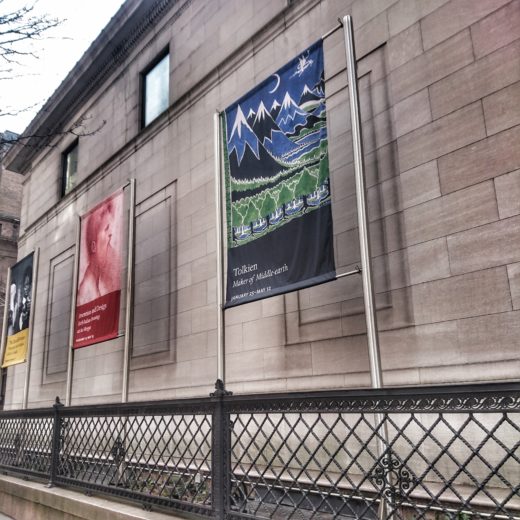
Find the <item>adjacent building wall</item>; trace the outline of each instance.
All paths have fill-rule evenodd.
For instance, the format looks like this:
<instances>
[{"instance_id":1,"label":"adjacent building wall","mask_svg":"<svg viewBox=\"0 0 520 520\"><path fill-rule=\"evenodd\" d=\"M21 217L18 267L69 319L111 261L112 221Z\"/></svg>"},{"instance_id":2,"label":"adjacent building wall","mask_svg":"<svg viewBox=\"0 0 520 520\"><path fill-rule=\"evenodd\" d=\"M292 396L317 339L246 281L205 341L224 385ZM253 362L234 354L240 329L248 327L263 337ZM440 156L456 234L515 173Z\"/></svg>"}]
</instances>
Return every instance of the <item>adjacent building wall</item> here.
<instances>
[{"instance_id":1,"label":"adjacent building wall","mask_svg":"<svg viewBox=\"0 0 520 520\"><path fill-rule=\"evenodd\" d=\"M15 263L17 255L17 242L20 219L20 210L22 194L22 185L23 177L19 174L3 169L0 157L0 293L4 299L7 272L8 268Z\"/></svg>"},{"instance_id":2,"label":"adjacent building wall","mask_svg":"<svg viewBox=\"0 0 520 520\"><path fill-rule=\"evenodd\" d=\"M79 139L79 186L60 200L61 153L75 138L66 135L34 158L24 188L20 258L40 247L40 263L36 298L30 406L48 406L56 395L64 396L77 217L133 177L137 181L135 292L130 399L139 400L209 394L216 378L216 262L213 137L212 117L338 24L337 18L352 13L355 25L367 173L368 194L384 381L386 385L415 385L517 379L520 367L517 344L520 300L520 224L519 88L520 2L516 0L471 1L465 0L294 0L190 0L176 3L146 32L131 50L78 111L68 114L70 125L82 115L98 133ZM226 312L227 387L237 393L369 386L370 382L360 277L349 277L324 285L234 308ZM343 35L339 29L324 41L336 261L340 273L359 264L353 169ZM75 352L73 404L121 400L123 337ZM170 110L147 128L140 131L140 73L168 45L170 52ZM9 368L7 388L8 407L20 407L26 364ZM108 29L124 30L128 12L124 12ZM90 51L92 55L109 42L106 31ZM82 67L78 66L67 81L81 81ZM129 12L140 2L127 2Z\"/></svg>"},{"instance_id":3,"label":"adjacent building wall","mask_svg":"<svg viewBox=\"0 0 520 520\"><path fill-rule=\"evenodd\" d=\"M17 254L17 243L20 220L20 213L22 194L22 184L23 178L20 174L12 172L4 168L3 161L3 157L7 150L9 145L4 143L0 148L0 315L3 319L6 300L6 288L8 269L16 262ZM3 373L0 379L0 406L3 406L5 387L5 372L1 369ZM10 132L0 133L0 138L9 139L15 138L16 134ZM3 322L0 326L0 333L3 326Z\"/></svg>"}]
</instances>

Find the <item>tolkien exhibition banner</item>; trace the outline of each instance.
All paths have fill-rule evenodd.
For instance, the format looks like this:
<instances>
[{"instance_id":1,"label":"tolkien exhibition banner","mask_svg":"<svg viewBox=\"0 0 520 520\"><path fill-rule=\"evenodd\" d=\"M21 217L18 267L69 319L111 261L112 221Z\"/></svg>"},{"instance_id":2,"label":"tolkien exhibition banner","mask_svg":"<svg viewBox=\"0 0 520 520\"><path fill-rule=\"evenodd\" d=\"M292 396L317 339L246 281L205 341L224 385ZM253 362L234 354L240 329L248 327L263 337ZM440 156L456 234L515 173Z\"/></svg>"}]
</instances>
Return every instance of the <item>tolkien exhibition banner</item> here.
<instances>
[{"instance_id":1,"label":"tolkien exhibition banner","mask_svg":"<svg viewBox=\"0 0 520 520\"><path fill-rule=\"evenodd\" d=\"M74 339L73 348L82 347L115 338L118 334L121 285L121 263L123 204L123 190L121 189L100 203L81 218L78 282L75 316Z\"/></svg>"},{"instance_id":2,"label":"tolkien exhibition banner","mask_svg":"<svg viewBox=\"0 0 520 520\"><path fill-rule=\"evenodd\" d=\"M225 161L228 261L226 307L233 306L329 281L335 278L325 101L323 55L322 44L320 40L225 110L223 129L226 144Z\"/></svg>"},{"instance_id":3,"label":"tolkien exhibition banner","mask_svg":"<svg viewBox=\"0 0 520 520\"><path fill-rule=\"evenodd\" d=\"M11 272L11 282L6 295L6 300L8 304L8 315L7 324L6 345L4 357L2 361L2 367L6 367L25 362L27 357L32 291L33 269L33 260L34 254L31 253L12 267Z\"/></svg>"}]
</instances>

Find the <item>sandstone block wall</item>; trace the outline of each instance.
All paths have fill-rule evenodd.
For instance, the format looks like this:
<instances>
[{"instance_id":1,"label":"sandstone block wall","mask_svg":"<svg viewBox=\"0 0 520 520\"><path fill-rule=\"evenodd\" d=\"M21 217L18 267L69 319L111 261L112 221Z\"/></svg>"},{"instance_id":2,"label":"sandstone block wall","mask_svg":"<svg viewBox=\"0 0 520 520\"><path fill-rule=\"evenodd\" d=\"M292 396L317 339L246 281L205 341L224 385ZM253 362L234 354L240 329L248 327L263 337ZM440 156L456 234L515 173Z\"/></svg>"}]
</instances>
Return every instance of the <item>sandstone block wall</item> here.
<instances>
[{"instance_id":1,"label":"sandstone block wall","mask_svg":"<svg viewBox=\"0 0 520 520\"><path fill-rule=\"evenodd\" d=\"M179 15L174 7L147 35L77 114L70 114L70 121L88 114L92 125L107 120L99 134L79 139L79 188L63 199L58 198L61 154L71 142L67 137L38 156L25 183L20 258L38 246L41 250L35 320L30 402L35 407L51 403L55 395L64 395L67 351L66 329L70 314L71 283L77 216L133 177L137 181L134 335L129 395L132 400L208 395L216 378L216 260L213 139L212 117L335 26L339 17L351 13L355 23L373 253L384 381L388 385L415 385L517 379L520 368L518 344L520 297L520 156L517 148L520 134L519 0L416 0L267 0L191 0ZM236 393L368 386L370 382L360 277L347 277L328 284L234 308L226 312L227 386ZM359 261L348 96L342 31L336 31L324 43L336 260L339 272L352 269ZM120 400L123 337L75 353L73 404ZM139 128L139 74L166 45L170 50L170 110L145 130ZM26 365L8 369L8 402L12 408L20 405Z\"/></svg>"}]
</instances>

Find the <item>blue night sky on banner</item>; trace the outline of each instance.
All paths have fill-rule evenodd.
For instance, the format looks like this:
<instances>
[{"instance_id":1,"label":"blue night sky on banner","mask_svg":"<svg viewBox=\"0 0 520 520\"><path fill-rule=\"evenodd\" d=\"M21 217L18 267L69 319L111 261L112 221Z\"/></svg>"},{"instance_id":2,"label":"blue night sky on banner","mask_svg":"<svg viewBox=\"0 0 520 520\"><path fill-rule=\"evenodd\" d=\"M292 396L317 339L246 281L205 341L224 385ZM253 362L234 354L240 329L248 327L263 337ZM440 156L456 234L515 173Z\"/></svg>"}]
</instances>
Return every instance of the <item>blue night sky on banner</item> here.
<instances>
[{"instance_id":1,"label":"blue night sky on banner","mask_svg":"<svg viewBox=\"0 0 520 520\"><path fill-rule=\"evenodd\" d=\"M271 109L275 101L281 105L287 92L294 101L298 102L305 85L311 88L323 72L323 57L321 41L307 49L276 72L267 78L246 94L226 109L227 135L230 136L239 105L246 118L252 109L256 113L261 100L267 109Z\"/></svg>"}]
</instances>

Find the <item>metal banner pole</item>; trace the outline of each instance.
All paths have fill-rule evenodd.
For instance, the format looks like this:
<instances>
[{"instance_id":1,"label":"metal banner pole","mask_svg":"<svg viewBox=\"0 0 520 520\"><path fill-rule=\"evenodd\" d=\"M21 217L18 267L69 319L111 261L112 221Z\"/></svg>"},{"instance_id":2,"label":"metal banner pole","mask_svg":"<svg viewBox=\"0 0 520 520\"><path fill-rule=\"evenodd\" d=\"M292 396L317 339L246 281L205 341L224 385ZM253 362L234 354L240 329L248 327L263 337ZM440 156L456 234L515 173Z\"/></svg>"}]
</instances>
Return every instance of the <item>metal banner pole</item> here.
<instances>
[{"instance_id":1,"label":"metal banner pole","mask_svg":"<svg viewBox=\"0 0 520 520\"><path fill-rule=\"evenodd\" d=\"M65 400L65 405L70 407L71 403L72 384L73 376L74 352L73 344L74 340L75 316L77 297L78 276L81 232L81 218L78 216L76 220L76 236L75 257L73 277L73 286L72 295L71 314L69 328L69 347L67 365L66 393Z\"/></svg>"},{"instance_id":2,"label":"metal banner pole","mask_svg":"<svg viewBox=\"0 0 520 520\"><path fill-rule=\"evenodd\" d=\"M136 184L135 179L130 179L130 196L129 217L128 242L127 284L126 305L125 328L124 350L123 369L122 394L121 402L125 404L128 400L130 360L130 355L132 344L132 330L133 306L134 266L135 240L135 212Z\"/></svg>"},{"instance_id":3,"label":"metal banner pole","mask_svg":"<svg viewBox=\"0 0 520 520\"><path fill-rule=\"evenodd\" d=\"M3 387L3 376L4 370L1 366L3 364L4 360L6 346L7 334L8 317L10 296L11 274L11 267L8 268L7 276L5 294L4 304L3 325L1 338L0 351L0 391ZM0 396L1 398L6 396Z\"/></svg>"},{"instance_id":4,"label":"metal banner pole","mask_svg":"<svg viewBox=\"0 0 520 520\"><path fill-rule=\"evenodd\" d=\"M215 169L216 227L217 249L216 253L217 265L217 366L217 380L221 381L223 388L225 387L225 344L224 321L224 309L223 305L224 297L223 284L224 286L223 269L223 235L222 230L223 226L222 209L222 177L221 166L222 162L221 153L221 139L220 112L214 113L214 147Z\"/></svg>"},{"instance_id":5,"label":"metal banner pole","mask_svg":"<svg viewBox=\"0 0 520 520\"><path fill-rule=\"evenodd\" d=\"M369 351L372 388L382 388L382 372L381 368L375 299L372 277L372 271L369 234L369 227L365 181L363 145L362 139L356 64L352 20L351 16L345 16L343 20L347 63L348 85L350 105L356 186L356 193L362 274L365 310Z\"/></svg>"},{"instance_id":6,"label":"metal banner pole","mask_svg":"<svg viewBox=\"0 0 520 520\"><path fill-rule=\"evenodd\" d=\"M29 318L29 326L27 351L26 356L27 358L25 379L22 405L23 409L26 409L28 405L28 399L30 380L30 375L32 360L32 343L35 311L34 306L36 294L39 259L40 248L36 248L33 258L32 291L31 289L31 306Z\"/></svg>"},{"instance_id":7,"label":"metal banner pole","mask_svg":"<svg viewBox=\"0 0 520 520\"><path fill-rule=\"evenodd\" d=\"M372 267L369 234L369 226L365 180L364 157L357 76L357 66L356 61L352 18L348 15L343 18L349 96L356 186L356 193L363 289L371 380L372 388L379 389L383 387L382 373L375 301L375 295L372 277ZM388 430L382 414L375 414L376 427L379 431L377 442L378 456L383 457L388 443ZM380 503L379 518L388 518L387 503L383 498Z\"/></svg>"}]
</instances>

